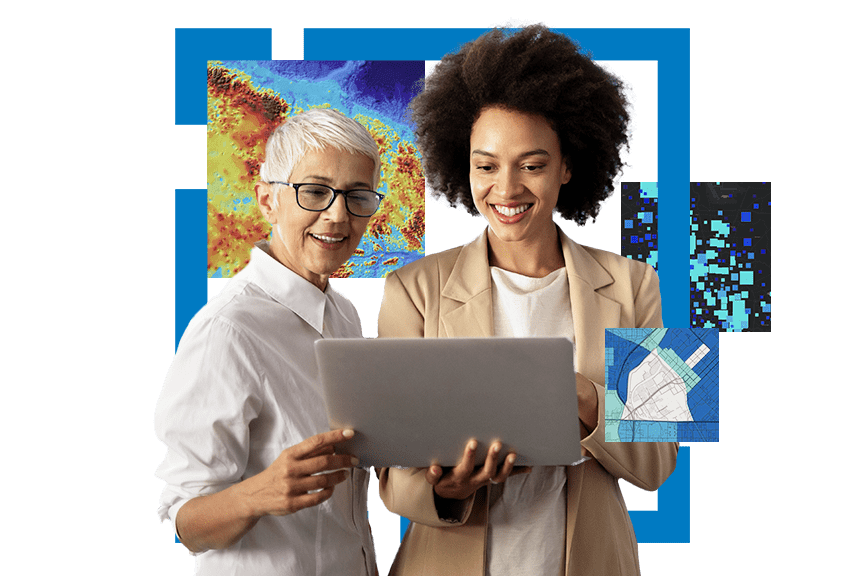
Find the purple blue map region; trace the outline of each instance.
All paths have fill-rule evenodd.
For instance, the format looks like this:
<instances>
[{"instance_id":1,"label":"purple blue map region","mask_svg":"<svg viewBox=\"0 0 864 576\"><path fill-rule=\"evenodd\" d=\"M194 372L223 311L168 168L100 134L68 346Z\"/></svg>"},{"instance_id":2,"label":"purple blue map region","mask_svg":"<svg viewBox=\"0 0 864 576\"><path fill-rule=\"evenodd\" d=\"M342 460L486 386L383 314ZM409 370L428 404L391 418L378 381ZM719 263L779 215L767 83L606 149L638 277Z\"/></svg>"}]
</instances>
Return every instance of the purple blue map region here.
<instances>
[{"instance_id":1,"label":"purple blue map region","mask_svg":"<svg viewBox=\"0 0 864 576\"><path fill-rule=\"evenodd\" d=\"M621 254L629 258L647 263L659 272L658 249L658 190L657 183L641 182L627 182L621 184Z\"/></svg>"},{"instance_id":2,"label":"purple blue map region","mask_svg":"<svg viewBox=\"0 0 864 576\"><path fill-rule=\"evenodd\" d=\"M771 182L693 182L690 187L691 204L690 271L691 327L717 328L727 332L771 332L770 230Z\"/></svg>"},{"instance_id":3,"label":"purple blue map region","mask_svg":"<svg viewBox=\"0 0 864 576\"><path fill-rule=\"evenodd\" d=\"M333 99L336 95L331 89L332 85L338 86L341 92L350 102L350 107L368 107L389 118L405 122L413 129L405 112L411 99L422 90L422 82L425 72L424 61L317 61L272 60L249 62L232 61L225 64L245 71L255 78L256 84L262 88L270 88L279 93L286 78L302 78L321 99L338 108Z\"/></svg>"}]
</instances>

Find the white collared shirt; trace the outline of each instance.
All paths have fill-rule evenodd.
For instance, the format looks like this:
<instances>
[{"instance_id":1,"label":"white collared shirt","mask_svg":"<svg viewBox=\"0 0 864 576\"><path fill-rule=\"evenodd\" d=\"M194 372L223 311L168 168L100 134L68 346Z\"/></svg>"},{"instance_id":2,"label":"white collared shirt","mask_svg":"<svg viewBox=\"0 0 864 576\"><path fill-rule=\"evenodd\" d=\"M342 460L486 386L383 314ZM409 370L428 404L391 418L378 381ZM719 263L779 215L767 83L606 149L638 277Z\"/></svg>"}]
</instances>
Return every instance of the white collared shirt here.
<instances>
[{"instance_id":1,"label":"white collared shirt","mask_svg":"<svg viewBox=\"0 0 864 576\"><path fill-rule=\"evenodd\" d=\"M359 316L351 303L329 287L323 292L270 256L265 243L252 251L250 263L211 301L193 318L182 338L157 405L156 433L169 449L156 474L166 482L158 511L160 518L175 522L179 508L194 497L218 492L267 468L285 449L329 428L312 343L323 337L362 337ZM333 496L322 504L282 517L264 516L238 543L224 550L213 550L198 554L198 573L220 575L374 575L375 559L366 511L368 472L355 467L346 481L336 486Z\"/></svg>"}]
</instances>

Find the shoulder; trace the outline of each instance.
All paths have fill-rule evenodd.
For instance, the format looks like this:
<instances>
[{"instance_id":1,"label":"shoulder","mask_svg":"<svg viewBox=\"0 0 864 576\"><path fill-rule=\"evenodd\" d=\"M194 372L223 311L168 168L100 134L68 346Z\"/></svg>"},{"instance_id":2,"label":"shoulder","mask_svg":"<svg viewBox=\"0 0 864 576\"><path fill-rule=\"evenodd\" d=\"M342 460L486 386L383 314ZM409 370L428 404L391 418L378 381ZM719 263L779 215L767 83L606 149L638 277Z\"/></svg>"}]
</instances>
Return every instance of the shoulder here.
<instances>
[{"instance_id":1,"label":"shoulder","mask_svg":"<svg viewBox=\"0 0 864 576\"><path fill-rule=\"evenodd\" d=\"M378 320L378 335L385 337L417 337L437 334L437 321L442 291L455 271L456 263L467 248L463 246L427 256L390 273L386 278L383 297Z\"/></svg>"},{"instance_id":2,"label":"shoulder","mask_svg":"<svg viewBox=\"0 0 864 576\"><path fill-rule=\"evenodd\" d=\"M573 261L589 264L585 268L594 267L594 271L587 276L593 280L597 293L622 305L621 314L621 326L642 326L649 327L662 326L659 279L653 267L643 262L627 258L611 252L572 243L571 249L574 254Z\"/></svg>"},{"instance_id":3,"label":"shoulder","mask_svg":"<svg viewBox=\"0 0 864 576\"><path fill-rule=\"evenodd\" d=\"M217 401L225 407L245 402L247 398L257 398L261 377L260 341L258 337L253 333L234 299L223 294L209 302L193 317L183 334L165 379L156 414L187 414L189 405L200 406L204 402Z\"/></svg>"},{"instance_id":4,"label":"shoulder","mask_svg":"<svg viewBox=\"0 0 864 576\"><path fill-rule=\"evenodd\" d=\"M224 347L242 346L258 340L259 333L262 329L262 322L281 307L257 285L242 278L234 277L220 293L205 304L193 317L183 335L181 346L184 340L209 340L221 342Z\"/></svg>"},{"instance_id":5,"label":"shoulder","mask_svg":"<svg viewBox=\"0 0 864 576\"><path fill-rule=\"evenodd\" d=\"M487 231L485 230L477 238L466 244L424 257L401 268L394 273L397 278L406 282L419 281L427 285L434 284L443 286L454 272L461 274L488 267L487 240Z\"/></svg>"},{"instance_id":6,"label":"shoulder","mask_svg":"<svg viewBox=\"0 0 864 576\"><path fill-rule=\"evenodd\" d=\"M610 282L614 284L630 284L635 291L642 282L657 275L651 266L643 262L631 259L609 251L579 244L562 232L560 236L566 250L570 252L572 262L577 266L584 269L594 268L593 272L586 271L594 277L598 285L603 285Z\"/></svg>"},{"instance_id":7,"label":"shoulder","mask_svg":"<svg viewBox=\"0 0 864 576\"><path fill-rule=\"evenodd\" d=\"M649 265L641 261L635 260L601 249L585 246L577 245L583 249L614 278L619 281L625 278L635 278L641 280L645 275L653 272L653 268Z\"/></svg>"},{"instance_id":8,"label":"shoulder","mask_svg":"<svg viewBox=\"0 0 864 576\"><path fill-rule=\"evenodd\" d=\"M427 287L432 285L439 286L444 285L452 272L457 260L466 246L461 246L444 251L429 255L408 264L388 274L386 285L400 284L406 287Z\"/></svg>"},{"instance_id":9,"label":"shoulder","mask_svg":"<svg viewBox=\"0 0 864 576\"><path fill-rule=\"evenodd\" d=\"M460 246L441 252L429 255L408 264L396 270L395 273L404 278L420 276L443 270L448 271L452 270L459 256L466 246Z\"/></svg>"}]
</instances>

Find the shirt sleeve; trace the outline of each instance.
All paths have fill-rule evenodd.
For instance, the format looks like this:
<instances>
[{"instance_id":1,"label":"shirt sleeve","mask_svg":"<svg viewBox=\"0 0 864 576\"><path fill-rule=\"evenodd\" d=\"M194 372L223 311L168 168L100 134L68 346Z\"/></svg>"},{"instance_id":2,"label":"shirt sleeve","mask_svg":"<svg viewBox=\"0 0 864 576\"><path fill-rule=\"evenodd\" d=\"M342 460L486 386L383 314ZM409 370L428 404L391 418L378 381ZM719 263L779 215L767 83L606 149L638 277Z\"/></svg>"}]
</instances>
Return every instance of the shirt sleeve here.
<instances>
[{"instance_id":1,"label":"shirt sleeve","mask_svg":"<svg viewBox=\"0 0 864 576\"><path fill-rule=\"evenodd\" d=\"M255 349L241 331L226 319L218 318L194 319L184 335L168 373L156 408L155 427L157 436L167 447L167 455L155 474L166 483L157 512L161 520L170 520L175 526L177 512L189 499L221 491L243 478L249 454L250 435L249 424L261 411L260 377L256 367L262 364L254 357Z\"/></svg>"},{"instance_id":2,"label":"shirt sleeve","mask_svg":"<svg viewBox=\"0 0 864 576\"><path fill-rule=\"evenodd\" d=\"M598 424L592 433L582 440L582 444L612 476L624 479L638 487L647 490L657 490L675 469L679 443L667 442L606 442L603 421L605 413L605 386L601 383L594 383L598 399ZM635 297L635 327L662 328L662 313L658 277L652 267L646 265L639 288Z\"/></svg>"}]
</instances>

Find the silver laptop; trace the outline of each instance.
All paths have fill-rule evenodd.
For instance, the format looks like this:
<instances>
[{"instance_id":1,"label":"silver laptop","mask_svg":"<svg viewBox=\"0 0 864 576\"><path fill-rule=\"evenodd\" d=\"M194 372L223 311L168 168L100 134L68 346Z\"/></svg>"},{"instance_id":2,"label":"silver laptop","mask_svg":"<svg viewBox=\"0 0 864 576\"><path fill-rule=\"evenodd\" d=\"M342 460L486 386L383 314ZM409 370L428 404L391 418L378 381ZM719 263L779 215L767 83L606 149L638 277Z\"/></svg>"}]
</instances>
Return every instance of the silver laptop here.
<instances>
[{"instance_id":1,"label":"silver laptop","mask_svg":"<svg viewBox=\"0 0 864 576\"><path fill-rule=\"evenodd\" d=\"M315 345L331 428L354 428L356 436L338 450L356 455L364 466L424 467L434 463L444 466L457 465L470 438L479 440L476 465L482 464L491 442L499 439L504 445L502 455L512 450L518 454L517 465L568 465L580 461L580 437L572 342L562 338L423 338L415 339L321 339Z\"/></svg>"}]
</instances>

